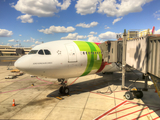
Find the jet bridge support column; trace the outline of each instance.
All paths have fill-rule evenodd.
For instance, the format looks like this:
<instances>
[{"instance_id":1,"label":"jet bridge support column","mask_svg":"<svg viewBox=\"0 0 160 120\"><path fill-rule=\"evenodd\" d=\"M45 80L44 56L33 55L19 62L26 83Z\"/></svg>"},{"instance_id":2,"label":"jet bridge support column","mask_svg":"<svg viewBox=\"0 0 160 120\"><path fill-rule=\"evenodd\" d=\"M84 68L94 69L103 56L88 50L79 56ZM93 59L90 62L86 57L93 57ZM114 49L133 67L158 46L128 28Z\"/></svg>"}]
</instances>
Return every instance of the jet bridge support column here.
<instances>
[{"instance_id":1,"label":"jet bridge support column","mask_svg":"<svg viewBox=\"0 0 160 120\"><path fill-rule=\"evenodd\" d=\"M126 29L124 29L123 40L123 51L122 64L122 85L121 89L124 90L125 90L125 75L126 69L125 71L126 63L126 40L127 38L126 33Z\"/></svg>"},{"instance_id":2,"label":"jet bridge support column","mask_svg":"<svg viewBox=\"0 0 160 120\"><path fill-rule=\"evenodd\" d=\"M148 76L145 76L145 84L143 90L144 91L148 91Z\"/></svg>"}]
</instances>

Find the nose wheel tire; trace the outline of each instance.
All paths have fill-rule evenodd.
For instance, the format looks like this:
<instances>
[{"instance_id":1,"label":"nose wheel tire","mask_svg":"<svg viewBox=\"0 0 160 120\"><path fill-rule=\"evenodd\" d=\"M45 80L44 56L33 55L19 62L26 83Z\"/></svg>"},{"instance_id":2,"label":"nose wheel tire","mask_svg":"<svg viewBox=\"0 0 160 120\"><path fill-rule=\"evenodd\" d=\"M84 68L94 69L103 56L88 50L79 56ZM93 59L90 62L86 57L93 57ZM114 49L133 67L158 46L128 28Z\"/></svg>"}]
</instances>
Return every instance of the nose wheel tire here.
<instances>
[{"instance_id":1,"label":"nose wheel tire","mask_svg":"<svg viewBox=\"0 0 160 120\"><path fill-rule=\"evenodd\" d=\"M69 93L69 88L68 87L64 87L63 92L64 95L68 95Z\"/></svg>"},{"instance_id":2,"label":"nose wheel tire","mask_svg":"<svg viewBox=\"0 0 160 120\"><path fill-rule=\"evenodd\" d=\"M59 90L60 94L68 95L69 93L69 89L70 88L61 86Z\"/></svg>"},{"instance_id":3,"label":"nose wheel tire","mask_svg":"<svg viewBox=\"0 0 160 120\"><path fill-rule=\"evenodd\" d=\"M61 86L59 90L60 94L63 94L63 86Z\"/></svg>"}]
</instances>

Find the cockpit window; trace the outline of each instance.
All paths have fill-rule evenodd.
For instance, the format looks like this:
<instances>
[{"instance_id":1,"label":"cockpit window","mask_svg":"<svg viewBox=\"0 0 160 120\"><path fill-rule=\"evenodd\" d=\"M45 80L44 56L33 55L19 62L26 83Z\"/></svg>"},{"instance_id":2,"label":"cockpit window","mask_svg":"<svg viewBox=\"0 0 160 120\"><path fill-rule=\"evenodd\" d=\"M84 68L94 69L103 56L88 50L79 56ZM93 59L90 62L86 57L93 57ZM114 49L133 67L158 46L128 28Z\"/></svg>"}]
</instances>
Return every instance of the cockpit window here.
<instances>
[{"instance_id":1,"label":"cockpit window","mask_svg":"<svg viewBox=\"0 0 160 120\"><path fill-rule=\"evenodd\" d=\"M27 54L36 54L38 50L32 50Z\"/></svg>"},{"instance_id":2,"label":"cockpit window","mask_svg":"<svg viewBox=\"0 0 160 120\"><path fill-rule=\"evenodd\" d=\"M51 55L50 51L48 50L44 50L46 56L47 55Z\"/></svg>"},{"instance_id":3,"label":"cockpit window","mask_svg":"<svg viewBox=\"0 0 160 120\"><path fill-rule=\"evenodd\" d=\"M43 50L39 50L38 54L43 55L44 55L44 54Z\"/></svg>"}]
</instances>

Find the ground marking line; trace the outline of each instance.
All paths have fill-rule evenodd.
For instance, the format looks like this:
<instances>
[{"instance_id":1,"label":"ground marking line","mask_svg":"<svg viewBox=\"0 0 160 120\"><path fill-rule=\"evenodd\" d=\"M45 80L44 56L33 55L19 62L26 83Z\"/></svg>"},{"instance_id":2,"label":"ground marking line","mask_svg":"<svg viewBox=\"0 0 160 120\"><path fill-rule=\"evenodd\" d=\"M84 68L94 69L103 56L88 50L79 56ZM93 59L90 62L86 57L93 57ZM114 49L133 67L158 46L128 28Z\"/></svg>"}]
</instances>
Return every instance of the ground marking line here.
<instances>
[{"instance_id":1,"label":"ground marking line","mask_svg":"<svg viewBox=\"0 0 160 120\"><path fill-rule=\"evenodd\" d=\"M90 91L90 92L95 94L100 95L107 97L112 98L123 101L125 100L123 99L113 97L103 94L97 93ZM144 106L152 107L156 108L160 108L160 107L155 106L151 106L144 104L142 104L134 102L127 100L130 104L131 103Z\"/></svg>"},{"instance_id":2,"label":"ground marking line","mask_svg":"<svg viewBox=\"0 0 160 120\"><path fill-rule=\"evenodd\" d=\"M41 79L37 77L35 77L39 80L50 84L52 84L54 83Z\"/></svg>"},{"instance_id":3,"label":"ground marking line","mask_svg":"<svg viewBox=\"0 0 160 120\"><path fill-rule=\"evenodd\" d=\"M159 118L160 118L159 116L157 117L151 120L155 120Z\"/></svg>"},{"instance_id":4,"label":"ground marking line","mask_svg":"<svg viewBox=\"0 0 160 120\"><path fill-rule=\"evenodd\" d=\"M49 84L45 84L34 86L29 87L25 88L18 89L9 91L4 92L0 92L0 94L11 92L22 90L32 88L42 86L51 84L53 83L43 80L42 80L37 77L37 79L43 81L43 82L47 82Z\"/></svg>"},{"instance_id":5,"label":"ground marking line","mask_svg":"<svg viewBox=\"0 0 160 120\"><path fill-rule=\"evenodd\" d=\"M43 84L41 85L33 86L25 88L18 89L9 91L4 92L0 92L0 94L11 92L13 92L26 89L37 87L46 85L50 85L48 84Z\"/></svg>"},{"instance_id":6,"label":"ground marking line","mask_svg":"<svg viewBox=\"0 0 160 120\"><path fill-rule=\"evenodd\" d=\"M121 118L132 114L146 109L149 107L145 107L145 108L132 112L119 117L112 120L116 120Z\"/></svg>"},{"instance_id":7,"label":"ground marking line","mask_svg":"<svg viewBox=\"0 0 160 120\"><path fill-rule=\"evenodd\" d=\"M150 112L146 114L145 114L131 120L137 120L137 119L145 116L155 112L160 110L160 109L157 109L157 110ZM157 119L157 118L156 117L156 119Z\"/></svg>"},{"instance_id":8,"label":"ground marking line","mask_svg":"<svg viewBox=\"0 0 160 120\"><path fill-rule=\"evenodd\" d=\"M120 92L126 92L128 90L122 90L124 91L119 91L107 92L103 92L105 93L109 93Z\"/></svg>"},{"instance_id":9,"label":"ground marking line","mask_svg":"<svg viewBox=\"0 0 160 120\"><path fill-rule=\"evenodd\" d=\"M93 120L98 120L102 118L110 113L114 110L120 107L126 103L128 101L126 100L122 102L117 105L104 113Z\"/></svg>"},{"instance_id":10,"label":"ground marking line","mask_svg":"<svg viewBox=\"0 0 160 120\"><path fill-rule=\"evenodd\" d=\"M75 79L70 85L72 85L79 77Z\"/></svg>"},{"instance_id":11,"label":"ground marking line","mask_svg":"<svg viewBox=\"0 0 160 120\"><path fill-rule=\"evenodd\" d=\"M9 82L13 82L25 80L31 80L32 78L28 79L23 79L19 80L7 81L0 82L1 83Z\"/></svg>"},{"instance_id":12,"label":"ground marking line","mask_svg":"<svg viewBox=\"0 0 160 120\"><path fill-rule=\"evenodd\" d=\"M131 108L139 106L140 105L134 105L136 106L132 106L118 111L107 114L109 115L123 111L128 109L132 109ZM126 105L126 104L125 103L125 105Z\"/></svg>"}]
</instances>

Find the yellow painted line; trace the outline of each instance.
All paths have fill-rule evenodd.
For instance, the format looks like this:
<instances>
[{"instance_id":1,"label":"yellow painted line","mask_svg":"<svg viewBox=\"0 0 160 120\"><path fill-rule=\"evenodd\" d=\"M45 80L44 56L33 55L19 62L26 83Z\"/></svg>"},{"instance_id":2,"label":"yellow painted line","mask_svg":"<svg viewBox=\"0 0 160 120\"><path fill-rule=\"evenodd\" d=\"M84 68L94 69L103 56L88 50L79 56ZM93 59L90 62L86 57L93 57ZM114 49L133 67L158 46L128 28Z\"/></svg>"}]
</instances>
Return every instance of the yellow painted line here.
<instances>
[{"instance_id":1,"label":"yellow painted line","mask_svg":"<svg viewBox=\"0 0 160 120\"><path fill-rule=\"evenodd\" d=\"M17 60L1 60L1 62L15 62Z\"/></svg>"},{"instance_id":2,"label":"yellow painted line","mask_svg":"<svg viewBox=\"0 0 160 120\"><path fill-rule=\"evenodd\" d=\"M62 98L58 97L55 98L62 100Z\"/></svg>"}]
</instances>

